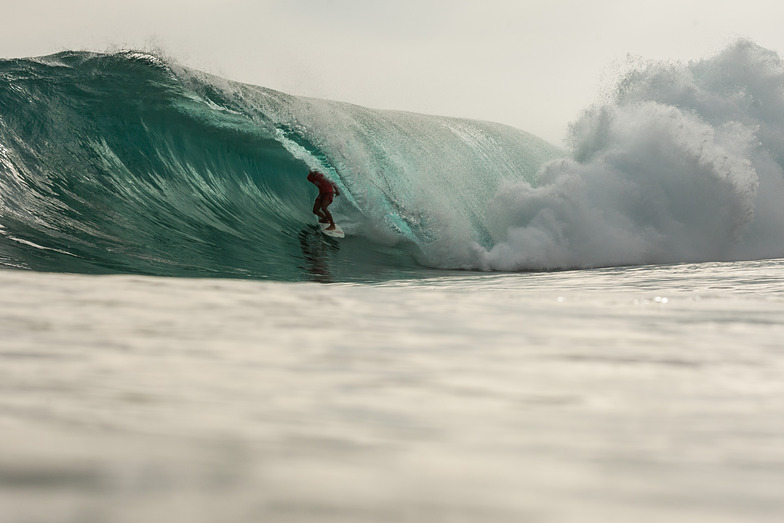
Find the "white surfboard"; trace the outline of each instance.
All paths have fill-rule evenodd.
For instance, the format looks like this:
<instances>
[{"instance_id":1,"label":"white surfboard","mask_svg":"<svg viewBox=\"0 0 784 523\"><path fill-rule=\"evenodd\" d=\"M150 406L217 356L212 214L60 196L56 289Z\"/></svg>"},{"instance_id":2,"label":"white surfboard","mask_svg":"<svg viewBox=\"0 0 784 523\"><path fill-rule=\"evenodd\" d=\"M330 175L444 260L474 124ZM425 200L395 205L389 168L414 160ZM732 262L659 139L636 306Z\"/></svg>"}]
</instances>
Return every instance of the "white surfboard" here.
<instances>
[{"instance_id":1,"label":"white surfboard","mask_svg":"<svg viewBox=\"0 0 784 523\"><path fill-rule=\"evenodd\" d=\"M335 238L344 238L345 234L343 230L336 224L335 229L331 230L326 229L331 225L327 223L319 223L320 228L323 234Z\"/></svg>"}]
</instances>

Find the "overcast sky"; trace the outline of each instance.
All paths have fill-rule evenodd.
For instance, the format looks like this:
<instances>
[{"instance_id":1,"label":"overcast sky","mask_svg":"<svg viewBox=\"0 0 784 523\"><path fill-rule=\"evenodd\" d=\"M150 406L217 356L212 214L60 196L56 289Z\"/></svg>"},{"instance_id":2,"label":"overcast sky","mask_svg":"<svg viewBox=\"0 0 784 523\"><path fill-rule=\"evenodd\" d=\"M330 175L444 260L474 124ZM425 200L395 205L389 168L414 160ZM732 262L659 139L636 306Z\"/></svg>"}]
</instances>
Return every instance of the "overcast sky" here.
<instances>
[{"instance_id":1,"label":"overcast sky","mask_svg":"<svg viewBox=\"0 0 784 523\"><path fill-rule=\"evenodd\" d=\"M220 76L296 94L345 101L376 108L395 109L497 121L519 127L560 145L570 121L594 101L627 55L656 59L687 60L710 56L741 36L784 55L784 1L770 0L218 0L10 0L2 9L3 29L0 33L0 57L9 58L49 54L67 49L104 51L120 48L159 49L180 62Z\"/></svg>"}]
</instances>

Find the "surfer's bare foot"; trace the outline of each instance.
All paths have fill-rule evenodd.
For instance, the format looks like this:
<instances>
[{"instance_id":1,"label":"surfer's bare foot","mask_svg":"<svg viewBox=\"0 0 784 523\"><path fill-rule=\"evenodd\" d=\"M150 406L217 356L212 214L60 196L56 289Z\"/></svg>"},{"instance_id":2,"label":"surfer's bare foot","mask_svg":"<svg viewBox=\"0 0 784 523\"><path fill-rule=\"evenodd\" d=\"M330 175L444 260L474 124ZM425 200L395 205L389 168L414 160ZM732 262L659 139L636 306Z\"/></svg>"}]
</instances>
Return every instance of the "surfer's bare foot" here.
<instances>
[{"instance_id":1,"label":"surfer's bare foot","mask_svg":"<svg viewBox=\"0 0 784 523\"><path fill-rule=\"evenodd\" d=\"M335 230L335 224L331 224L330 226L325 229L326 230Z\"/></svg>"}]
</instances>

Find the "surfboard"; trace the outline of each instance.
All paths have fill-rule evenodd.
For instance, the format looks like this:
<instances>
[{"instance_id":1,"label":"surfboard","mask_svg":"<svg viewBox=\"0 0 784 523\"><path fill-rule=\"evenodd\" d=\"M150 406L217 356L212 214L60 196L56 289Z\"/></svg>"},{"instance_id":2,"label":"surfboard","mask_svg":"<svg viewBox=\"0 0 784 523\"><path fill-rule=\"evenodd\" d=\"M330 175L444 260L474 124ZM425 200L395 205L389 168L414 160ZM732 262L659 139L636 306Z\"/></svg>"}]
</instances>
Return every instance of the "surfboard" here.
<instances>
[{"instance_id":1,"label":"surfboard","mask_svg":"<svg viewBox=\"0 0 784 523\"><path fill-rule=\"evenodd\" d=\"M335 229L333 230L327 230L327 227L329 227L329 223L318 223L319 226L323 234L330 237L337 238L344 238L345 234L343 230L336 224Z\"/></svg>"}]
</instances>

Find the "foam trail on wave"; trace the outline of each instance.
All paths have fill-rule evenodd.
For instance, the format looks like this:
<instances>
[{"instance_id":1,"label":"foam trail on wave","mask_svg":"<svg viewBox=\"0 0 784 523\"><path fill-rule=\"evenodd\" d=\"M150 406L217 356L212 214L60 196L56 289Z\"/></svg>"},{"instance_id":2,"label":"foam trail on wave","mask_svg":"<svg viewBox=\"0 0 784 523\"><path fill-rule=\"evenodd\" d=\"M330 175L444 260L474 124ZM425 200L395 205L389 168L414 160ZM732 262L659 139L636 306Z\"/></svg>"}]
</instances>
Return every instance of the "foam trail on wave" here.
<instances>
[{"instance_id":1,"label":"foam trail on wave","mask_svg":"<svg viewBox=\"0 0 784 523\"><path fill-rule=\"evenodd\" d=\"M613 102L591 108L570 129L575 158L550 162L540 171L537 184L522 182L505 185L491 202L488 223L494 242L489 248L475 244L468 267L490 270L530 270L639 264L748 259L784 256L784 170L784 64L778 55L747 41L740 41L714 57L688 64L648 63L629 72L618 85Z\"/></svg>"}]
</instances>

